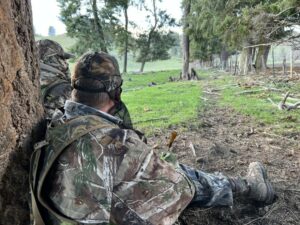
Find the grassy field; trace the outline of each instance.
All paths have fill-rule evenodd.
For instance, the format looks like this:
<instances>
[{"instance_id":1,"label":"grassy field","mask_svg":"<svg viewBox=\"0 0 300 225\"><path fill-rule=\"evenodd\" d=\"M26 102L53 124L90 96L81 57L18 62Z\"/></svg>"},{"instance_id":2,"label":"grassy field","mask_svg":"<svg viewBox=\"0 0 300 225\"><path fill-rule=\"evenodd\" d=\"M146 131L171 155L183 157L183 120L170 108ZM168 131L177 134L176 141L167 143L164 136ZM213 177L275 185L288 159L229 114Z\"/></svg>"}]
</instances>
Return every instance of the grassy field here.
<instances>
[{"instance_id":1,"label":"grassy field","mask_svg":"<svg viewBox=\"0 0 300 225\"><path fill-rule=\"evenodd\" d=\"M179 71L168 71L152 73L148 73L140 75L125 75L124 80L123 93L122 98L128 107L135 127L142 130L148 134L154 133L158 129L171 127L175 125L183 124L188 122L191 123L197 119L198 114L198 110L202 103L200 98L201 92L201 87L200 82L168 82L168 77L179 73ZM156 85L149 87L148 84L155 81Z\"/></svg>"},{"instance_id":2,"label":"grassy field","mask_svg":"<svg viewBox=\"0 0 300 225\"><path fill-rule=\"evenodd\" d=\"M228 76L224 76L220 79L213 81L214 85L222 89L219 104L224 107L232 107L238 112L251 117L255 118L257 122L263 123L267 125L272 125L272 131L276 133L291 132L300 132L300 115L298 110L286 111L280 110L270 102L270 98L277 105L283 98L283 94L289 91L292 93L298 93L300 88L300 84L299 82L287 84L285 82L273 84L271 83L266 83L268 88L275 88L280 91L270 91L268 90L262 91L260 86L254 86L250 88L236 85L237 83L244 84L249 83L248 78ZM286 101L290 103L294 103L298 100L293 99ZM253 93L241 94L241 93L247 91L254 91Z\"/></svg>"}]
</instances>

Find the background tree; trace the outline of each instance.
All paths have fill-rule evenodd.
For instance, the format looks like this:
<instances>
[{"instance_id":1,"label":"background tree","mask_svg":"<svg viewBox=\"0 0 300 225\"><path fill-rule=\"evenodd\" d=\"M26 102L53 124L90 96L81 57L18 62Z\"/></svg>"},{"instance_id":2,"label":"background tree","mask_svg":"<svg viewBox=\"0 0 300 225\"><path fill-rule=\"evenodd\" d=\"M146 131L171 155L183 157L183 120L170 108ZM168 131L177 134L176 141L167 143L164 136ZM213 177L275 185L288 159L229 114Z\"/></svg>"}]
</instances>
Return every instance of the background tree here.
<instances>
[{"instance_id":1,"label":"background tree","mask_svg":"<svg viewBox=\"0 0 300 225\"><path fill-rule=\"evenodd\" d=\"M226 61L231 52L240 51L240 69L243 74L246 74L253 69L252 65L255 64L256 72L266 69L266 64L270 48L270 44L281 40L290 35L290 29L295 23L299 17L299 10L296 1L292 0L281 1L277 0L266 0L262 1L254 0L250 1L238 0L217 0L213 1L205 0L198 0L192 3L192 12L189 17L190 25L190 33L193 38L192 41L197 43L192 46L201 46L203 41L208 47L212 41L218 39L220 44L214 51L208 52L212 49L207 48L206 52L200 55L206 55L219 53L223 68L226 68Z\"/></svg>"},{"instance_id":2,"label":"background tree","mask_svg":"<svg viewBox=\"0 0 300 225\"><path fill-rule=\"evenodd\" d=\"M124 73L128 72L127 71L128 58L129 46L129 39L131 35L128 29L129 23L128 9L131 4L135 1L131 0L109 0L111 1L107 1L108 7L114 8L118 10L123 12L124 18L124 28L119 30L118 31L116 35L116 41L115 39L116 45L123 45L123 47L121 48L119 48L123 54L124 55L123 72Z\"/></svg>"},{"instance_id":3,"label":"background tree","mask_svg":"<svg viewBox=\"0 0 300 225\"><path fill-rule=\"evenodd\" d=\"M0 20L1 24L0 29L0 64L2 69L0 71L0 101L1 105L0 110L1 117L0 124L0 224L12 224L16 225L29 224L30 217L29 208L29 190L28 179L29 157L33 148L32 145L34 141L31 137L38 137L38 132L33 131L41 119L43 113L43 109L39 101L40 93L38 62L34 45L34 38L31 11L31 5L30 1L9 0L1 0L0 5Z\"/></svg>"},{"instance_id":4,"label":"background tree","mask_svg":"<svg viewBox=\"0 0 300 225\"><path fill-rule=\"evenodd\" d=\"M48 31L48 36L55 36L56 34L56 30L53 26L49 26Z\"/></svg>"},{"instance_id":5,"label":"background tree","mask_svg":"<svg viewBox=\"0 0 300 225\"><path fill-rule=\"evenodd\" d=\"M114 17L112 12L102 4L102 8L101 9L97 0L57 0L61 9L61 20L66 24L67 30L68 35L77 39L76 43L72 50L79 55L82 54L88 50L108 52L108 49L111 45L111 31L115 28L118 23L118 19Z\"/></svg>"},{"instance_id":6,"label":"background tree","mask_svg":"<svg viewBox=\"0 0 300 225\"><path fill-rule=\"evenodd\" d=\"M183 4L183 33L182 40L183 58L183 66L180 79L188 79L189 77L189 71L190 53L190 44L189 29L189 23L188 18L190 13L191 7L191 0L184 0L182 6Z\"/></svg>"},{"instance_id":7,"label":"background tree","mask_svg":"<svg viewBox=\"0 0 300 225\"><path fill-rule=\"evenodd\" d=\"M140 62L141 64L140 72L143 72L146 62L151 61L157 60L161 59L162 60L170 58L168 51L171 47L175 45L175 39L173 33L166 28L176 25L175 20L168 15L166 11L160 10L157 6L157 0L151 0L151 9L145 3L144 8L148 14L146 17L150 28L138 34L136 41L137 62Z\"/></svg>"}]
</instances>

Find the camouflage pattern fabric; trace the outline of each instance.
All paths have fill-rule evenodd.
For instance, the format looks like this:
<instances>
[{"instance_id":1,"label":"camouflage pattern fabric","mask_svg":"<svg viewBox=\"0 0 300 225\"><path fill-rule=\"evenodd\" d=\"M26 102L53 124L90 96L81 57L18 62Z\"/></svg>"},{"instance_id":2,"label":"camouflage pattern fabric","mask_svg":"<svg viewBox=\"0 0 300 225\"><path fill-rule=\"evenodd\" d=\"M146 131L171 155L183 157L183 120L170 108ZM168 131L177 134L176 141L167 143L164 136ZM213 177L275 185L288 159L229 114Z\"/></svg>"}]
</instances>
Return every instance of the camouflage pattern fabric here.
<instances>
[{"instance_id":1,"label":"camouflage pattern fabric","mask_svg":"<svg viewBox=\"0 0 300 225\"><path fill-rule=\"evenodd\" d=\"M65 53L63 49L58 43L51 40L40 40L36 42L38 53L40 61L40 80L42 91L42 97L47 118L51 119L55 109L62 109L66 100L70 98L72 89L70 82L70 72L68 64L69 63L65 60L71 57L71 54Z\"/></svg>"},{"instance_id":2,"label":"camouflage pattern fabric","mask_svg":"<svg viewBox=\"0 0 300 225\"><path fill-rule=\"evenodd\" d=\"M128 110L125 104L121 101L120 104L118 104L115 108L114 106L113 110L109 113L123 120L122 128L127 129L133 129L133 127L130 115Z\"/></svg>"},{"instance_id":3,"label":"camouflage pattern fabric","mask_svg":"<svg viewBox=\"0 0 300 225\"><path fill-rule=\"evenodd\" d=\"M184 173L188 176L193 183L196 189L195 191L195 195L192 201L188 206L195 207L205 207L226 206L233 206L233 195L231 186L228 178L222 174L218 172L214 173L206 173L202 171L192 168L186 165L180 164L180 167Z\"/></svg>"},{"instance_id":4,"label":"camouflage pattern fabric","mask_svg":"<svg viewBox=\"0 0 300 225\"><path fill-rule=\"evenodd\" d=\"M190 203L194 196L194 186L180 169L160 159L156 152L141 141L134 131L119 128L115 123L118 119L108 115L99 116L99 111L95 110L92 124L103 127L91 131L80 138L75 139L78 133L90 129L85 121L86 116L82 115L85 111L91 113L91 106L85 109L84 105L67 101L65 109L67 117L71 124L66 123L50 129L47 136L50 144L46 152L44 170L50 170L43 186L40 181L41 193L45 193L43 199L48 199L50 207L67 220L71 219L78 224L137 224L141 225L146 224L165 225L174 223L182 211ZM50 161L56 153L56 149L63 147L67 146L52 167ZM74 141L69 145L68 141L73 137Z\"/></svg>"}]
</instances>

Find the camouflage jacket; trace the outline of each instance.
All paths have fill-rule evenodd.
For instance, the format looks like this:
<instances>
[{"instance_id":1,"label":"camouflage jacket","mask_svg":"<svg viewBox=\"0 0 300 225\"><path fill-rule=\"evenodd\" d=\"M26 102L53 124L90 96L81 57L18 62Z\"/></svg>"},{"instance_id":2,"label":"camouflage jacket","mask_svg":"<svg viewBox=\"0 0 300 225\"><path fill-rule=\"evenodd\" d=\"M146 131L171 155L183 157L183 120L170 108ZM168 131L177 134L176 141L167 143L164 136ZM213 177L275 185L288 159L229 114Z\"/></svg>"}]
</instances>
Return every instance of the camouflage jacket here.
<instances>
[{"instance_id":1,"label":"camouflage jacket","mask_svg":"<svg viewBox=\"0 0 300 225\"><path fill-rule=\"evenodd\" d=\"M55 154L55 146L64 145L64 141L69 139L77 133L89 129L80 124L86 119L85 114L94 115L93 119L101 128L91 131L69 144L51 167L47 176L45 188L41 191L52 209L63 217L70 219L78 224L114 224L123 225L138 224L170 225L175 222L180 214L193 199L195 189L193 185L180 169L160 159L157 153L140 140L134 131L118 128L119 119L110 115L75 102L67 101L65 108L66 123L52 128L53 137L48 135L50 145L47 149L44 168L47 168L48 158ZM68 127L68 121L74 122Z\"/></svg>"},{"instance_id":2,"label":"camouflage jacket","mask_svg":"<svg viewBox=\"0 0 300 225\"><path fill-rule=\"evenodd\" d=\"M40 79L42 91L42 98L46 113L47 119L51 119L55 109L62 109L66 100L70 98L72 89L71 84L70 77L70 73L67 62L65 60L52 56L50 62L49 60L45 62L41 60L40 65L41 72L40 73ZM55 59L55 62L51 62Z\"/></svg>"}]
</instances>

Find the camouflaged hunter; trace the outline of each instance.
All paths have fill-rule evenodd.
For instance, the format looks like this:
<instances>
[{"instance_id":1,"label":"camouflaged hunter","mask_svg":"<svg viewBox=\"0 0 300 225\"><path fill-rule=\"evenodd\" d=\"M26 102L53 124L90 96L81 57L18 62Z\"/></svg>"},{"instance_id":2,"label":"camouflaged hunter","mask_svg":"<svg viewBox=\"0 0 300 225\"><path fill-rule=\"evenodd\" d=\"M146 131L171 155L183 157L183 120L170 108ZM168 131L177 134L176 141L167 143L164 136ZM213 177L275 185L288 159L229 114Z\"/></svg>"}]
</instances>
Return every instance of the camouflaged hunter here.
<instances>
[{"instance_id":1,"label":"camouflaged hunter","mask_svg":"<svg viewBox=\"0 0 300 225\"><path fill-rule=\"evenodd\" d=\"M67 99L70 99L72 89L70 76L71 76L67 60L75 56L64 51L60 44L56 42L51 40L46 39L44 40L40 40L36 42L39 57L40 61L40 81L42 89L42 98L46 113L46 117L50 121L56 109L63 110L64 105ZM121 101L119 101L110 113L115 116L123 120L122 128L133 129L133 127L130 116L129 112L125 104Z\"/></svg>"},{"instance_id":2,"label":"camouflaged hunter","mask_svg":"<svg viewBox=\"0 0 300 225\"><path fill-rule=\"evenodd\" d=\"M180 164L175 160L169 161L167 157L163 157L143 142L134 131L120 128L122 120L109 114L110 101L103 105L92 107L82 103L80 99L86 103L85 92L97 95L101 92L119 95L116 90L121 82L119 75L115 74L116 62L103 53L91 53L83 56L77 65L76 71L86 71L84 76L80 73L75 73L72 79L73 89L72 99L64 104L65 114L51 124L56 124L47 130L46 140L38 144L31 160L30 185L31 183L33 213L36 225L51 224L94 224L127 225L136 224L170 225L175 223L181 212L188 206L204 207L219 206L231 206L235 195L242 195L251 200L265 204L271 204L274 199L274 193L264 168L259 162L251 163L246 177L237 177L229 178L220 173L210 174ZM91 86L90 80L98 80ZM102 94L94 97L102 98Z\"/></svg>"},{"instance_id":3,"label":"camouflaged hunter","mask_svg":"<svg viewBox=\"0 0 300 225\"><path fill-rule=\"evenodd\" d=\"M40 80L42 91L42 98L46 113L47 119L51 119L55 109L63 109L64 104L66 100L70 98L72 88L70 84L70 73L68 63L66 60L73 57L71 54L64 52L63 48L56 42L51 40L46 39L37 41L36 44L40 61Z\"/></svg>"}]
</instances>

